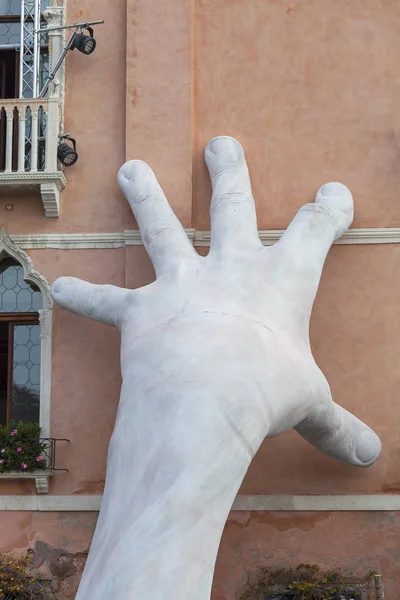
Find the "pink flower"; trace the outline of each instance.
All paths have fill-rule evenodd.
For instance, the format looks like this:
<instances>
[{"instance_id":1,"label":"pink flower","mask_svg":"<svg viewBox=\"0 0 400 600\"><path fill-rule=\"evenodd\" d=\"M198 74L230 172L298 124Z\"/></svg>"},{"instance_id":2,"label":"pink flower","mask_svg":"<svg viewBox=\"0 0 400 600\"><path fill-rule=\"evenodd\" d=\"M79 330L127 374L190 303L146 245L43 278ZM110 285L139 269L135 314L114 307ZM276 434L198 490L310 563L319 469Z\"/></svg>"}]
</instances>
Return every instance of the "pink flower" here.
<instances>
[{"instance_id":1,"label":"pink flower","mask_svg":"<svg viewBox=\"0 0 400 600\"><path fill-rule=\"evenodd\" d=\"M21 465L22 469L27 469L28 467L28 465L26 463L22 462Z\"/></svg>"},{"instance_id":2,"label":"pink flower","mask_svg":"<svg viewBox=\"0 0 400 600\"><path fill-rule=\"evenodd\" d=\"M21 447L17 447L16 451L18 452L18 453L22 451L22 448Z\"/></svg>"},{"instance_id":3,"label":"pink flower","mask_svg":"<svg viewBox=\"0 0 400 600\"><path fill-rule=\"evenodd\" d=\"M4 459L0 459L0 464L3 464L5 462Z\"/></svg>"},{"instance_id":4,"label":"pink flower","mask_svg":"<svg viewBox=\"0 0 400 600\"><path fill-rule=\"evenodd\" d=\"M2 448L1 453L5 453L6 451L7 450L3 449Z\"/></svg>"},{"instance_id":5,"label":"pink flower","mask_svg":"<svg viewBox=\"0 0 400 600\"><path fill-rule=\"evenodd\" d=\"M13 430L10 434L10 436L13 436L17 434L19 432L17 430Z\"/></svg>"},{"instance_id":6,"label":"pink flower","mask_svg":"<svg viewBox=\"0 0 400 600\"><path fill-rule=\"evenodd\" d=\"M38 456L37 458L36 456L36 461L39 462L43 461L44 459L44 457L42 456Z\"/></svg>"}]
</instances>

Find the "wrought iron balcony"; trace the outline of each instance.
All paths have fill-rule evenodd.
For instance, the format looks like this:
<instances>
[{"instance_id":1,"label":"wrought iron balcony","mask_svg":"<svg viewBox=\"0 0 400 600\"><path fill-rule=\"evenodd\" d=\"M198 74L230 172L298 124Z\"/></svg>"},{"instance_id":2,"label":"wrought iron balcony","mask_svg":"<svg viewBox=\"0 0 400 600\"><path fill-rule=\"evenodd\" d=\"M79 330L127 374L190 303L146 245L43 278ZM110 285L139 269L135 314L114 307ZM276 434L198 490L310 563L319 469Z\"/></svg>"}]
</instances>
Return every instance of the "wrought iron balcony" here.
<instances>
[{"instance_id":1,"label":"wrought iron balcony","mask_svg":"<svg viewBox=\"0 0 400 600\"><path fill-rule=\"evenodd\" d=\"M20 99L0 100L0 185L20 189L39 188L46 217L59 217L60 194L66 185L66 179L63 173L59 170L57 155L60 127L60 101L56 96L42 99Z\"/></svg>"},{"instance_id":2,"label":"wrought iron balcony","mask_svg":"<svg viewBox=\"0 0 400 600\"><path fill-rule=\"evenodd\" d=\"M21 454L16 454L19 450L12 448L12 456L9 449L4 450L4 461L0 475L0 479L35 479L37 494L43 494L48 493L48 484L49 478L59 471L69 472L67 468L61 468L56 466L56 451L58 442L70 442L70 440L65 438L24 438L18 440L18 447L21 447ZM24 458L29 453L29 459Z\"/></svg>"}]
</instances>

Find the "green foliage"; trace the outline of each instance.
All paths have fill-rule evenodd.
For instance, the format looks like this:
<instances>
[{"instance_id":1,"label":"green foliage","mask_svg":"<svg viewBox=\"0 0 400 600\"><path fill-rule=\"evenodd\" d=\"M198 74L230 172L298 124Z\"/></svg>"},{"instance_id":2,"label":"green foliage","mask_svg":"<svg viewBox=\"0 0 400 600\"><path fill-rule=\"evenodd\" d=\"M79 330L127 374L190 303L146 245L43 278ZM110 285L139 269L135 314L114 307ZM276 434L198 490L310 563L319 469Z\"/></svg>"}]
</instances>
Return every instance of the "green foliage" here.
<instances>
[{"instance_id":1,"label":"green foliage","mask_svg":"<svg viewBox=\"0 0 400 600\"><path fill-rule=\"evenodd\" d=\"M0 554L0 600L53 600L55 597L44 584L44 583L33 577L29 570L29 557L20 557L16 558Z\"/></svg>"},{"instance_id":2,"label":"green foliage","mask_svg":"<svg viewBox=\"0 0 400 600\"><path fill-rule=\"evenodd\" d=\"M40 440L40 424L19 422L21 423L10 422L7 426L0 426L0 473L13 472L31 472L38 469L47 469L46 444Z\"/></svg>"},{"instance_id":3,"label":"green foliage","mask_svg":"<svg viewBox=\"0 0 400 600\"><path fill-rule=\"evenodd\" d=\"M361 600L372 598L370 594L372 576L371 572L364 579L358 579L346 576L338 569L327 571L321 571L317 565L300 564L295 568L284 568L273 571L263 570L254 584L247 589L242 596L242 600L334 600L342 598L351 598L355 600Z\"/></svg>"}]
</instances>

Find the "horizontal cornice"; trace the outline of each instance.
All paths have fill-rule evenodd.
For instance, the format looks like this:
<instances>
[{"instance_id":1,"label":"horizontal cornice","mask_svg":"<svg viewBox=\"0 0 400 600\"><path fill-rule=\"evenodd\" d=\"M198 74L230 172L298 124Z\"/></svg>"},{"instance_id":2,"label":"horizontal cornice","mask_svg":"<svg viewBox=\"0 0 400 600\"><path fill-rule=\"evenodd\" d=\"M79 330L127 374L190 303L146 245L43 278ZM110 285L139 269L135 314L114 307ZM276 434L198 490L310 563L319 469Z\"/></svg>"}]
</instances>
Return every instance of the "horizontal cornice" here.
<instances>
[{"instance_id":1,"label":"horizontal cornice","mask_svg":"<svg viewBox=\"0 0 400 600\"><path fill-rule=\"evenodd\" d=\"M122 232L108 233L46 233L24 234L10 234L11 239L20 247L24 249L104 249L123 248L129 246L139 246L143 245L139 230L126 230ZM400 228L361 228L348 230L335 244L343 245L362 244L381 244L400 243ZM188 237L196 247L210 247L211 231L197 231L193 229L185 229ZM274 244L282 235L285 230L259 230L260 241L266 246Z\"/></svg>"},{"instance_id":2,"label":"horizontal cornice","mask_svg":"<svg viewBox=\"0 0 400 600\"><path fill-rule=\"evenodd\" d=\"M256 512L261 511L288 511L292 512L325 511L331 512L350 511L400 511L400 495L238 495L231 510ZM43 495L18 495L0 496L0 511L39 511L70 512L96 512L100 510L102 496L67 495L63 496Z\"/></svg>"}]
</instances>

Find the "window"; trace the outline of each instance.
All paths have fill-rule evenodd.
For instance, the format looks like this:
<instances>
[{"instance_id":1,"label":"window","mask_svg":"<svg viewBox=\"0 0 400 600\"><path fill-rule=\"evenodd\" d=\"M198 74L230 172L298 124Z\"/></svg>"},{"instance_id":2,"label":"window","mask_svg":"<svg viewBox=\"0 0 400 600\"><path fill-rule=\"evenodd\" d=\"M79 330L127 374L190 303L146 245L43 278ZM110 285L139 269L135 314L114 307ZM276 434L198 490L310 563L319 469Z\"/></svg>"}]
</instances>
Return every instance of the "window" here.
<instances>
[{"instance_id":1,"label":"window","mask_svg":"<svg viewBox=\"0 0 400 600\"><path fill-rule=\"evenodd\" d=\"M34 422L39 421L42 437L50 437L51 353L53 304L49 285L45 278L35 270L32 261L25 251L13 242L2 226L0 230L0 424L12 419Z\"/></svg>"},{"instance_id":2,"label":"window","mask_svg":"<svg viewBox=\"0 0 400 600\"><path fill-rule=\"evenodd\" d=\"M24 279L23 267L15 259L7 258L0 262L0 423L5 424L12 420L30 422L40 422L40 373L41 353L39 312L42 308L42 298L40 290L32 284L27 283Z\"/></svg>"},{"instance_id":3,"label":"window","mask_svg":"<svg viewBox=\"0 0 400 600\"><path fill-rule=\"evenodd\" d=\"M25 45L25 51L28 47L22 62L22 74L21 69L21 22L24 18L21 14L22 6L22 0L0 0L0 99L20 98L20 77L23 76L23 97L28 98L34 96L33 69L33 46L34 6L35 2L31 0L25 0L26 8L32 5L31 15L25 16L24 27ZM49 62L47 34L42 33L40 43L39 74L39 89L43 87L49 73ZM41 15L48 6L49 0L41 0ZM47 25L41 16L42 27Z\"/></svg>"}]
</instances>

